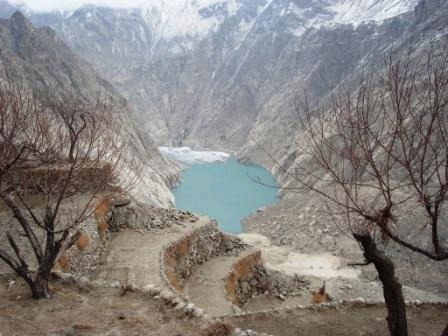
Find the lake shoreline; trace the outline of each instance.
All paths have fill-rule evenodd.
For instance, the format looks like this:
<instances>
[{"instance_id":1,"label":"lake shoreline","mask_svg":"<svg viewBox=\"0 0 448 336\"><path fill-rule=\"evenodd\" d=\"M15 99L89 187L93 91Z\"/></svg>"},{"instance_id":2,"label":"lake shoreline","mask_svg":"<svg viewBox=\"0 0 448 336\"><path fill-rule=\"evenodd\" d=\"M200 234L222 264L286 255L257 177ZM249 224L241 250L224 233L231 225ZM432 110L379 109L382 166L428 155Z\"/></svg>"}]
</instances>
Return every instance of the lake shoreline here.
<instances>
[{"instance_id":1,"label":"lake shoreline","mask_svg":"<svg viewBox=\"0 0 448 336\"><path fill-rule=\"evenodd\" d=\"M198 151L189 147L172 148L163 147L161 151L167 157L182 165L180 183L172 191L175 198L176 208L206 215L217 220L223 231L236 234L243 232L242 223L244 218L264 207L277 203L280 199L277 195L277 184L274 177L268 170L258 164L240 161L235 154L217 151Z\"/></svg>"}]
</instances>

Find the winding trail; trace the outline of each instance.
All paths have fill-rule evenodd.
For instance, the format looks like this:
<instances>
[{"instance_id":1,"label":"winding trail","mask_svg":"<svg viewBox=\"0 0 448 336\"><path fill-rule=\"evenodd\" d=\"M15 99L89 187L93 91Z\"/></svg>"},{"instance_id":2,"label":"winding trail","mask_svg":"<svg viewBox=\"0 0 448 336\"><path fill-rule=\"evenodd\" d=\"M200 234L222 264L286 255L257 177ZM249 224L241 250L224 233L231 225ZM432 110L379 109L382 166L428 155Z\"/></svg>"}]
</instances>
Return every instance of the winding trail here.
<instances>
[{"instance_id":1,"label":"winding trail","mask_svg":"<svg viewBox=\"0 0 448 336\"><path fill-rule=\"evenodd\" d=\"M180 225L174 224L170 227L159 231L133 230L128 230L113 236L108 243L105 263L99 267L98 274L99 279L113 282L118 280L121 284L131 282L139 286L144 286L150 284L165 287L165 284L162 279L160 273L160 253L164 246L168 245L169 243L177 240L189 232L211 222L207 217L199 217L199 220L193 223L189 222L184 222Z\"/></svg>"},{"instance_id":2,"label":"winding trail","mask_svg":"<svg viewBox=\"0 0 448 336\"><path fill-rule=\"evenodd\" d=\"M189 297L199 306L206 308L207 312L214 316L219 316L230 315L236 312L232 309L233 304L229 300L225 290L226 281L235 263L242 258L256 251L250 248L242 252L237 256L219 256L212 259L199 266L187 281L184 288L184 293Z\"/></svg>"}]
</instances>

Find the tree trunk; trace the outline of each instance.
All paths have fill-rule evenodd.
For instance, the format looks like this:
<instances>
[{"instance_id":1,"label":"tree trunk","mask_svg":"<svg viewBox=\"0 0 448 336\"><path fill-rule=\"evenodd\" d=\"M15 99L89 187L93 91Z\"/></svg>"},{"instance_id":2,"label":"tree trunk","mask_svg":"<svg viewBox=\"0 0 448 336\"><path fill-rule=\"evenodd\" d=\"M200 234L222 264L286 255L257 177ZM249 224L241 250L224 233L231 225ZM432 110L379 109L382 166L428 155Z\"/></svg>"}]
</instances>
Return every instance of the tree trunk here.
<instances>
[{"instance_id":1,"label":"tree trunk","mask_svg":"<svg viewBox=\"0 0 448 336\"><path fill-rule=\"evenodd\" d=\"M35 279L32 283L29 283L32 293L33 298L36 299L46 299L50 298L50 294L48 285L49 281L50 273L45 271L38 271L38 272Z\"/></svg>"},{"instance_id":2,"label":"tree trunk","mask_svg":"<svg viewBox=\"0 0 448 336\"><path fill-rule=\"evenodd\" d=\"M69 162L74 162L74 153L76 142L74 142L72 141L70 145L68 158Z\"/></svg>"},{"instance_id":3,"label":"tree trunk","mask_svg":"<svg viewBox=\"0 0 448 336\"><path fill-rule=\"evenodd\" d=\"M448 336L448 325L447 325L441 336Z\"/></svg>"},{"instance_id":4,"label":"tree trunk","mask_svg":"<svg viewBox=\"0 0 448 336\"><path fill-rule=\"evenodd\" d=\"M361 235L354 234L355 239L362 245L365 257L367 261L373 263L378 273L381 283L382 281L384 297L388 311L388 316L387 318L389 331L391 336L407 336L408 334L406 314L406 308L402 291L402 287L399 281L395 276L395 268L390 258L382 251L378 249L375 242L370 235L371 234Z\"/></svg>"}]
</instances>

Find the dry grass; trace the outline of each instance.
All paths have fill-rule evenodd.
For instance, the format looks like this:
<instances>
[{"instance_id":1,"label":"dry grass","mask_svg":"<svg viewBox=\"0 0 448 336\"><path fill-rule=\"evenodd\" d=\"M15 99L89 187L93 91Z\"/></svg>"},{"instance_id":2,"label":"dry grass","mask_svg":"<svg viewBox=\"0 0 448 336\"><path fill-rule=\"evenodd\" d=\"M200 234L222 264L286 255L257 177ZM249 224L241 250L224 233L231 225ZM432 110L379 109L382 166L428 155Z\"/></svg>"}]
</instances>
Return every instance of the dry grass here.
<instances>
[{"instance_id":1,"label":"dry grass","mask_svg":"<svg viewBox=\"0 0 448 336\"><path fill-rule=\"evenodd\" d=\"M233 332L234 328L231 324L228 323L216 322L207 327L205 330L202 331L201 336L231 336Z\"/></svg>"},{"instance_id":2,"label":"dry grass","mask_svg":"<svg viewBox=\"0 0 448 336\"><path fill-rule=\"evenodd\" d=\"M99 237L103 240L106 238L106 234L108 230L107 215L107 214L111 209L111 207L109 199L104 197L100 197L102 198L99 198L95 206L94 215L97 225L97 229Z\"/></svg>"},{"instance_id":3,"label":"dry grass","mask_svg":"<svg viewBox=\"0 0 448 336\"><path fill-rule=\"evenodd\" d=\"M85 251L88 247L90 244L90 240L89 236L84 230L80 231L80 235L76 242L76 245L79 251Z\"/></svg>"},{"instance_id":4,"label":"dry grass","mask_svg":"<svg viewBox=\"0 0 448 336\"><path fill-rule=\"evenodd\" d=\"M60 271L67 272L70 268L70 263L71 261L69 256L65 254L64 253L58 260L53 268L53 271Z\"/></svg>"}]
</instances>

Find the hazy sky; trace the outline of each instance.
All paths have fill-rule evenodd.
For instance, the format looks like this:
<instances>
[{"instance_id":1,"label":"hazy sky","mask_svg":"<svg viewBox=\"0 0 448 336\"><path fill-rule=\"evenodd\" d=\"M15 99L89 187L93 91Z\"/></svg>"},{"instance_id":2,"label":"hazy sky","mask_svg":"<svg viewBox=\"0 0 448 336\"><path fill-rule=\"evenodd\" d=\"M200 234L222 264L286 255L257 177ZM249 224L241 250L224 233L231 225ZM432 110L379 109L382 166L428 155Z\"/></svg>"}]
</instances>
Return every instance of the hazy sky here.
<instances>
[{"instance_id":1,"label":"hazy sky","mask_svg":"<svg viewBox=\"0 0 448 336\"><path fill-rule=\"evenodd\" d=\"M60 10L65 10L63 9L71 10L76 9L85 4L91 4L102 5L110 7L119 7L123 8L132 7L139 7L144 4L154 2L154 0L10 0L11 3L18 4L25 4L29 8L36 11L46 11L55 9ZM175 0L167 0L170 1L177 1Z\"/></svg>"}]
</instances>

